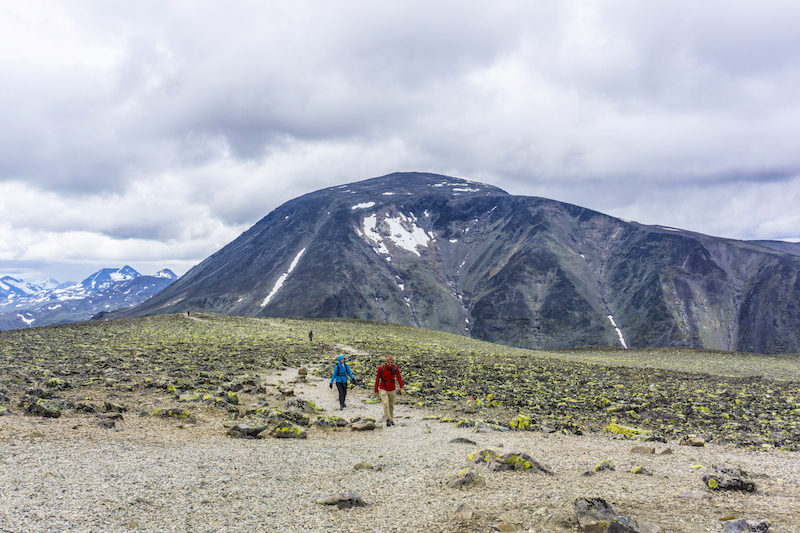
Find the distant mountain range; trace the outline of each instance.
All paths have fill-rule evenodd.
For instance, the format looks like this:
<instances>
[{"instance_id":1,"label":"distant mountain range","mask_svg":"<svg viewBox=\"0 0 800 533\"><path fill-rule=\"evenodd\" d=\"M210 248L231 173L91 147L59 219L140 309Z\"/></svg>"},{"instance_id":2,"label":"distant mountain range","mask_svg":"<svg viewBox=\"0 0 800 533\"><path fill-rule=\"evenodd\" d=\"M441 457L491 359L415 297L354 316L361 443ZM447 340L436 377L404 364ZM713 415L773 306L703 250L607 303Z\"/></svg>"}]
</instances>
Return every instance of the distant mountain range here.
<instances>
[{"instance_id":1,"label":"distant mountain range","mask_svg":"<svg viewBox=\"0 0 800 533\"><path fill-rule=\"evenodd\" d=\"M514 196L490 185L434 174L399 173L317 191L285 203L157 295L135 307L109 316L140 316L192 310L259 317L356 318L397 323L458 333L497 343L535 349L599 345L638 348L681 346L766 353L800 353L800 246L772 241L758 243L718 238L679 229L628 222L581 207L538 197Z\"/></svg>"},{"instance_id":2,"label":"distant mountain range","mask_svg":"<svg viewBox=\"0 0 800 533\"><path fill-rule=\"evenodd\" d=\"M176 280L177 276L167 268L151 276L144 276L128 266L118 269L102 269L79 283L72 282L62 283L49 278L36 283L30 283L8 276L0 278L0 330L6 330L66 323L88 320L98 313L134 306L146 300Z\"/></svg>"}]
</instances>

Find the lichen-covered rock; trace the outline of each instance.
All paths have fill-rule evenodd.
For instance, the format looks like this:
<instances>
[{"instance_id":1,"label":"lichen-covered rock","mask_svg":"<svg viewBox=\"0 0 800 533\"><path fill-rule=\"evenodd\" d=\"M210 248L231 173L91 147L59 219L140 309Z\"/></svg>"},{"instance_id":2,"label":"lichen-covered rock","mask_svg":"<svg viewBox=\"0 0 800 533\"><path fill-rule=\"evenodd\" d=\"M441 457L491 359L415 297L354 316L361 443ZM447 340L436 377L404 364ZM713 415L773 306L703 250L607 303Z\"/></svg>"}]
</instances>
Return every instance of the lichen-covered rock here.
<instances>
[{"instance_id":1,"label":"lichen-covered rock","mask_svg":"<svg viewBox=\"0 0 800 533\"><path fill-rule=\"evenodd\" d=\"M333 415L317 419L314 425L321 428L347 427L350 423L344 418Z\"/></svg>"},{"instance_id":2,"label":"lichen-covered rock","mask_svg":"<svg viewBox=\"0 0 800 533\"><path fill-rule=\"evenodd\" d=\"M58 418L62 415L60 405L55 401L39 398L28 404L26 411L31 414L48 418Z\"/></svg>"},{"instance_id":3,"label":"lichen-covered rock","mask_svg":"<svg viewBox=\"0 0 800 533\"><path fill-rule=\"evenodd\" d=\"M227 391L223 397L224 401L229 404L232 405L238 405L239 403L239 397L237 393L233 391Z\"/></svg>"},{"instance_id":4,"label":"lichen-covered rock","mask_svg":"<svg viewBox=\"0 0 800 533\"><path fill-rule=\"evenodd\" d=\"M525 453L521 452L501 452L497 450L489 449L485 449L473 453L469 455L469 459L477 464L485 464L488 469L492 471L520 470L529 471L534 470L553 475L552 471L538 462Z\"/></svg>"},{"instance_id":5,"label":"lichen-covered rock","mask_svg":"<svg viewBox=\"0 0 800 533\"><path fill-rule=\"evenodd\" d=\"M271 429L269 431L269 435L275 438L306 439L308 436L307 432L301 427L287 420L283 420Z\"/></svg>"},{"instance_id":6,"label":"lichen-covered rock","mask_svg":"<svg viewBox=\"0 0 800 533\"><path fill-rule=\"evenodd\" d=\"M154 411L154 415L166 418L174 418L187 421L187 422L192 423L196 422L195 418L189 410L178 407L174 407L172 408L159 408Z\"/></svg>"},{"instance_id":7,"label":"lichen-covered rock","mask_svg":"<svg viewBox=\"0 0 800 533\"><path fill-rule=\"evenodd\" d=\"M485 485L485 480L481 474L473 467L461 470L448 480L446 484L452 488L467 488Z\"/></svg>"},{"instance_id":8,"label":"lichen-covered rock","mask_svg":"<svg viewBox=\"0 0 800 533\"><path fill-rule=\"evenodd\" d=\"M46 388L53 390L64 390L72 388L72 384L68 381L60 378L55 377L48 380L46 384Z\"/></svg>"},{"instance_id":9,"label":"lichen-covered rock","mask_svg":"<svg viewBox=\"0 0 800 533\"><path fill-rule=\"evenodd\" d=\"M709 489L716 490L735 490L749 492L756 492L756 485L752 480L751 474L739 468L732 468L712 466L712 471L702 476L703 481Z\"/></svg>"},{"instance_id":10,"label":"lichen-covered rock","mask_svg":"<svg viewBox=\"0 0 800 533\"><path fill-rule=\"evenodd\" d=\"M373 430L377 428L376 420L371 418L365 418L352 422L351 429L353 431L368 431Z\"/></svg>"},{"instance_id":11,"label":"lichen-covered rock","mask_svg":"<svg viewBox=\"0 0 800 533\"><path fill-rule=\"evenodd\" d=\"M13 413L8 407L4 406L0 406L0 416L4 416L13 414Z\"/></svg>"},{"instance_id":12,"label":"lichen-covered rock","mask_svg":"<svg viewBox=\"0 0 800 533\"><path fill-rule=\"evenodd\" d=\"M604 427L603 431L623 436L630 439L644 439L653 436L653 432L646 429L623 425L615 423L611 423Z\"/></svg>"},{"instance_id":13,"label":"lichen-covered rock","mask_svg":"<svg viewBox=\"0 0 800 533\"><path fill-rule=\"evenodd\" d=\"M259 435L268 429L268 424L259 421L247 420L243 420L239 421L229 421L224 423L224 425L227 429L227 434L232 437L237 438L264 438Z\"/></svg>"},{"instance_id":14,"label":"lichen-covered rock","mask_svg":"<svg viewBox=\"0 0 800 533\"><path fill-rule=\"evenodd\" d=\"M594 467L593 472L599 472L607 470L614 471L616 466L612 460L604 460Z\"/></svg>"},{"instance_id":15,"label":"lichen-covered rock","mask_svg":"<svg viewBox=\"0 0 800 533\"><path fill-rule=\"evenodd\" d=\"M203 399L203 395L196 391L189 393L184 393L177 396L177 401L182 402L192 402L199 401Z\"/></svg>"},{"instance_id":16,"label":"lichen-covered rock","mask_svg":"<svg viewBox=\"0 0 800 533\"><path fill-rule=\"evenodd\" d=\"M532 430L533 428L532 421L531 417L524 415L519 414L510 421L509 427L513 430L521 431L528 430Z\"/></svg>"},{"instance_id":17,"label":"lichen-covered rock","mask_svg":"<svg viewBox=\"0 0 800 533\"><path fill-rule=\"evenodd\" d=\"M112 402L104 402L103 407L103 412L107 412L122 413L127 411L126 407L120 404Z\"/></svg>"},{"instance_id":18,"label":"lichen-covered rock","mask_svg":"<svg viewBox=\"0 0 800 533\"><path fill-rule=\"evenodd\" d=\"M350 492L345 492L343 493L339 493L326 496L316 501L317 504L335 506L341 509L349 509L355 507L364 507L368 505L360 496Z\"/></svg>"},{"instance_id":19,"label":"lichen-covered rock","mask_svg":"<svg viewBox=\"0 0 800 533\"><path fill-rule=\"evenodd\" d=\"M317 410L314 401L309 401L294 397L289 399L286 403L286 409L292 409L297 410L308 413L313 413Z\"/></svg>"}]
</instances>

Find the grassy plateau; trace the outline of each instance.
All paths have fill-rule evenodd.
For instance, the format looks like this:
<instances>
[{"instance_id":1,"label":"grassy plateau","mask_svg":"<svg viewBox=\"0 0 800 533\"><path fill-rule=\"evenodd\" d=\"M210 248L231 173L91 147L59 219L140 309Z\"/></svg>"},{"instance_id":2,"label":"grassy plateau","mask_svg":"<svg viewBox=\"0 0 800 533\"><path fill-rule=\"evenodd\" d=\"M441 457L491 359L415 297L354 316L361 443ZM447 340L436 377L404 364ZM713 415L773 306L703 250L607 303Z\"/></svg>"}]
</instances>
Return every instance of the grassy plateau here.
<instances>
[{"instance_id":1,"label":"grassy plateau","mask_svg":"<svg viewBox=\"0 0 800 533\"><path fill-rule=\"evenodd\" d=\"M0 332L0 413L19 412L34 398L58 397L62 391L88 391L100 389L131 396L144 389L164 389L175 393L213 391L221 384L241 376L279 368L303 366L329 376L337 353L346 353L353 371L366 387L372 387L375 370L388 352L396 357L409 393L401 399L409 404L438 409L455 422L480 420L508 425L519 414L529 418L531 430L583 433L623 426L666 440L694 434L719 442L766 450L777 448L796 451L800 445L800 355L774 356L686 349L631 350L594 348L554 351L530 351L482 342L455 335L395 325L354 320L323 320L265 319L195 314L171 315ZM313 342L309 341L308 330L313 330Z\"/></svg>"}]
</instances>

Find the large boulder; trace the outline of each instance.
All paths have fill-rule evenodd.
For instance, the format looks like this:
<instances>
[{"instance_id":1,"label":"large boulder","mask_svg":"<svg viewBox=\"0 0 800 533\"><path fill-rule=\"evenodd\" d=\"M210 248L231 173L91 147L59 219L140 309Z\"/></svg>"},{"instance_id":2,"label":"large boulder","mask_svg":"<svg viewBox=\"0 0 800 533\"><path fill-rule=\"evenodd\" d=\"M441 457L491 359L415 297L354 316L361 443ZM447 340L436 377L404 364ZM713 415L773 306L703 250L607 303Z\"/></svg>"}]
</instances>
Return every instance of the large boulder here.
<instances>
[{"instance_id":1,"label":"large boulder","mask_svg":"<svg viewBox=\"0 0 800 533\"><path fill-rule=\"evenodd\" d=\"M714 490L735 490L749 492L756 492L756 485L752 480L751 474L739 468L735 468L719 467L714 465L711 472L703 475L702 479L708 488Z\"/></svg>"}]
</instances>

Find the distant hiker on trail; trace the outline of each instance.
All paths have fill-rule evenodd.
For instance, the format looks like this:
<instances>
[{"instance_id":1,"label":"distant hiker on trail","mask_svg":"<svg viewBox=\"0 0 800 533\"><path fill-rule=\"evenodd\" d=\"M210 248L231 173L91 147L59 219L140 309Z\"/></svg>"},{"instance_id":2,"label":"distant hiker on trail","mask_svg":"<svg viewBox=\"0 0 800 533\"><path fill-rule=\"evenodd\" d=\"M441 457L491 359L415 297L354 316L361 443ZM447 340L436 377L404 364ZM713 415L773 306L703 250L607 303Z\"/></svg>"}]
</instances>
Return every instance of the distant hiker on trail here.
<instances>
[{"instance_id":1,"label":"distant hiker on trail","mask_svg":"<svg viewBox=\"0 0 800 533\"><path fill-rule=\"evenodd\" d=\"M393 421L393 410L396 392L395 379L399 385L400 394L404 394L404 384L398 367L394 364L392 355L388 354L383 365L379 366L376 377L374 388L375 394L379 394L382 402L387 426L391 426L395 425Z\"/></svg>"},{"instance_id":2,"label":"distant hiker on trail","mask_svg":"<svg viewBox=\"0 0 800 533\"><path fill-rule=\"evenodd\" d=\"M337 364L335 366L329 387L332 388L335 381L337 387L339 396L340 410L344 409L346 406L345 402L347 390L348 377L354 384L356 380L345 360L345 355L339 355Z\"/></svg>"},{"instance_id":3,"label":"distant hiker on trail","mask_svg":"<svg viewBox=\"0 0 800 533\"><path fill-rule=\"evenodd\" d=\"M308 334L309 342L313 342L313 332L311 329Z\"/></svg>"}]
</instances>

